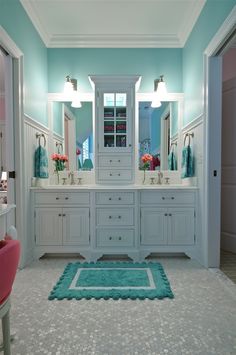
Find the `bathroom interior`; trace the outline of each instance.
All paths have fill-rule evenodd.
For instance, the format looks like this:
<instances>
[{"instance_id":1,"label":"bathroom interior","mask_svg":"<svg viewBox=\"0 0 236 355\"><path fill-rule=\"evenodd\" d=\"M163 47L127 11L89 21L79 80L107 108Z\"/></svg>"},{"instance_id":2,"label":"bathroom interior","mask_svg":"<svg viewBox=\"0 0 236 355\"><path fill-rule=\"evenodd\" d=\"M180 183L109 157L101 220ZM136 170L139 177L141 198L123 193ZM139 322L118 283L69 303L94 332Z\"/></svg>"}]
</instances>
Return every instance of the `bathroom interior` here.
<instances>
[{"instance_id":1,"label":"bathroom interior","mask_svg":"<svg viewBox=\"0 0 236 355\"><path fill-rule=\"evenodd\" d=\"M208 136L212 142L213 126L209 130L207 118L209 114L207 110L205 62L206 49L229 14L236 12L234 1L214 3L210 0L200 1L198 11L183 45L169 44L121 46L120 44L74 45L59 43L45 44L44 35L25 0L5 4L0 20L0 146L1 174L0 195L1 205L13 206L5 220L3 233L8 233L11 226L15 226L12 233L21 242L21 256L18 275L27 270L32 276L35 270L43 278L43 266L53 278L56 267L61 268L63 258L88 262L96 262L100 260L125 260L139 262L161 258L171 275L174 269L184 273L184 265L178 270L178 263L195 263L205 270L209 268L220 269L232 282L236 283L236 230L234 215L236 199L234 178L235 174L234 137L235 98L236 92L236 45L235 24L230 31L230 36L224 36L225 44L213 56L220 58L217 79L222 107L219 120L222 129L217 130L219 158L213 153L209 158ZM9 21L11 12L16 10L22 25L19 34ZM212 6L216 6L216 23L206 20L211 16ZM101 347L97 354L116 354L115 349L111 353ZM215 190L218 199L208 198ZM14 53L13 41L18 48ZM42 270L36 269L41 261ZM16 287L20 290L20 280Z\"/></svg>"}]
</instances>

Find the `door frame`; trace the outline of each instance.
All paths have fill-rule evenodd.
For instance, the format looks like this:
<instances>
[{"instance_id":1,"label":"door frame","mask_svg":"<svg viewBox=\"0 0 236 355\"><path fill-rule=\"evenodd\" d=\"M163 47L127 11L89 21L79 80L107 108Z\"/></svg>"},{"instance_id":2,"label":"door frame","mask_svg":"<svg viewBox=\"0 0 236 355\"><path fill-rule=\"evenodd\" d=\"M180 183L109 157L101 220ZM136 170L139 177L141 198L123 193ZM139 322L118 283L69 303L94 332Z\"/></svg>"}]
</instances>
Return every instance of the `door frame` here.
<instances>
[{"instance_id":1,"label":"door frame","mask_svg":"<svg viewBox=\"0 0 236 355\"><path fill-rule=\"evenodd\" d=\"M222 48L227 45L230 34L234 31L236 22L236 5L215 35L204 52L204 114L205 118L204 123L204 146L205 150L204 169L204 201L203 240L205 241L203 246L204 254L204 265L207 267L214 267L218 268L220 264L220 259L221 209L221 138L222 108Z\"/></svg>"},{"instance_id":2,"label":"door frame","mask_svg":"<svg viewBox=\"0 0 236 355\"><path fill-rule=\"evenodd\" d=\"M26 197L25 194L24 164L23 160L24 154L24 124L23 101L23 54L5 30L0 25L0 44L9 54L12 58L13 66L13 95L14 109L13 113L14 131L14 145L15 167L16 174L15 183L15 193L16 215L16 226L19 239L21 243L21 254L20 267L23 267L27 262L27 254L26 256L27 246L26 221L25 204Z\"/></svg>"}]
</instances>

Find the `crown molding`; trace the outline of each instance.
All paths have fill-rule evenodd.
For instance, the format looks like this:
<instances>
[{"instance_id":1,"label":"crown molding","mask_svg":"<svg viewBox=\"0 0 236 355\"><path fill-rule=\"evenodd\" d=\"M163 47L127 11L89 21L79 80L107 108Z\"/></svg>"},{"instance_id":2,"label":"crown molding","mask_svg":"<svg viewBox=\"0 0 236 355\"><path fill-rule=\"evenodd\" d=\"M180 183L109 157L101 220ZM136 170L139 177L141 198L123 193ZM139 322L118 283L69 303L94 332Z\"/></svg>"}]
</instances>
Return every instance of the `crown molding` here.
<instances>
[{"instance_id":1,"label":"crown molding","mask_svg":"<svg viewBox=\"0 0 236 355\"><path fill-rule=\"evenodd\" d=\"M20 0L21 5L22 5L33 24L33 25L36 29L38 33L47 48L50 40L50 36L49 35L45 30L44 26L42 24L39 19L39 16L37 16L37 9L34 5L34 3L27 0Z\"/></svg>"},{"instance_id":2,"label":"crown molding","mask_svg":"<svg viewBox=\"0 0 236 355\"><path fill-rule=\"evenodd\" d=\"M182 27L178 34L179 40L181 44L181 45L179 46L184 47L191 32L203 8L206 2L206 0L198 0L193 3L193 8L190 15L182 25Z\"/></svg>"},{"instance_id":3,"label":"crown molding","mask_svg":"<svg viewBox=\"0 0 236 355\"><path fill-rule=\"evenodd\" d=\"M52 48L117 48L170 48L175 48L180 47L181 43L180 44L179 38L174 35L131 35L127 34L121 35L107 35L101 34L82 35L72 34L70 35L53 35L49 41L48 46Z\"/></svg>"}]
</instances>

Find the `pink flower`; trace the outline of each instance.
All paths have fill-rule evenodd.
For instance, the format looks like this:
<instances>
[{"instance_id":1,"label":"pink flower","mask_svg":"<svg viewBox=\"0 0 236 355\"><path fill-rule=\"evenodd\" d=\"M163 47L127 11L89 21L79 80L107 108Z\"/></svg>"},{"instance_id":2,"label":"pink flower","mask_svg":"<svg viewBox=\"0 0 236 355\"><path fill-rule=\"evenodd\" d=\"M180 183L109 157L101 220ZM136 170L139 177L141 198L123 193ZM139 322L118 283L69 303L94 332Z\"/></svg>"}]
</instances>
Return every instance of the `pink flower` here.
<instances>
[{"instance_id":1,"label":"pink flower","mask_svg":"<svg viewBox=\"0 0 236 355\"><path fill-rule=\"evenodd\" d=\"M64 161L68 161L68 156L66 155L61 155L60 158L60 160Z\"/></svg>"},{"instance_id":2,"label":"pink flower","mask_svg":"<svg viewBox=\"0 0 236 355\"><path fill-rule=\"evenodd\" d=\"M60 154L56 153L54 153L51 155L51 159L55 161L58 160L60 160Z\"/></svg>"},{"instance_id":3,"label":"pink flower","mask_svg":"<svg viewBox=\"0 0 236 355\"><path fill-rule=\"evenodd\" d=\"M152 161L153 159L152 155L151 155L147 153L148 154L144 154L141 158L142 162L145 163Z\"/></svg>"},{"instance_id":4,"label":"pink flower","mask_svg":"<svg viewBox=\"0 0 236 355\"><path fill-rule=\"evenodd\" d=\"M76 150L76 155L80 155L81 153L80 149L78 147Z\"/></svg>"}]
</instances>

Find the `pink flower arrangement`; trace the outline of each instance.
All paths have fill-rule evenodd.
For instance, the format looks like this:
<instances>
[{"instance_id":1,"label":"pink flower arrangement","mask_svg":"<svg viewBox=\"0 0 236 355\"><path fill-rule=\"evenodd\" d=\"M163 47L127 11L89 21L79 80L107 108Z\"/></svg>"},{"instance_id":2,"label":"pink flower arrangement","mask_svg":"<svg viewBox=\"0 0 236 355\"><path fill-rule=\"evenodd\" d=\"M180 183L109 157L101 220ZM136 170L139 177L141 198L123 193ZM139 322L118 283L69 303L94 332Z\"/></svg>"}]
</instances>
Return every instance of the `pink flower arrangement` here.
<instances>
[{"instance_id":1,"label":"pink flower arrangement","mask_svg":"<svg viewBox=\"0 0 236 355\"><path fill-rule=\"evenodd\" d=\"M143 163L143 170L145 170L149 168L150 164L150 163L153 159L152 155L151 155L147 153L145 154L141 157L141 159Z\"/></svg>"},{"instance_id":2,"label":"pink flower arrangement","mask_svg":"<svg viewBox=\"0 0 236 355\"><path fill-rule=\"evenodd\" d=\"M55 171L62 171L64 170L66 166L65 167L65 162L68 162L68 156L66 155L61 154L57 153L53 153L51 156L52 159L55 163Z\"/></svg>"},{"instance_id":3,"label":"pink flower arrangement","mask_svg":"<svg viewBox=\"0 0 236 355\"><path fill-rule=\"evenodd\" d=\"M78 148L76 148L76 155L80 155L81 153L80 149Z\"/></svg>"}]
</instances>

